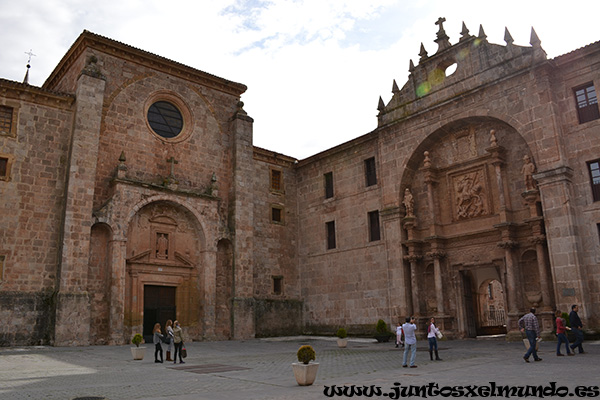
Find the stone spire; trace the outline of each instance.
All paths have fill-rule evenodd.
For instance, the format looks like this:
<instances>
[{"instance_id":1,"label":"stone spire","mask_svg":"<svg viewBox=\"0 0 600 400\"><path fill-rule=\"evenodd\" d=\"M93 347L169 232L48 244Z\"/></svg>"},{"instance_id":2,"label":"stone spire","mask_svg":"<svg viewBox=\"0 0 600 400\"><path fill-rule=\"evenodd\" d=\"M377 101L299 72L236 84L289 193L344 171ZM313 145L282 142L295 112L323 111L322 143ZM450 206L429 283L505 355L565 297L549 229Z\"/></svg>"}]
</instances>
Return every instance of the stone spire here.
<instances>
[{"instance_id":1,"label":"stone spire","mask_svg":"<svg viewBox=\"0 0 600 400\"><path fill-rule=\"evenodd\" d=\"M380 95L379 99L378 106L377 108L379 112L381 112L385 109L385 105Z\"/></svg>"},{"instance_id":2,"label":"stone spire","mask_svg":"<svg viewBox=\"0 0 600 400\"><path fill-rule=\"evenodd\" d=\"M392 93L395 94L399 92L400 91L396 82L394 78L393 82Z\"/></svg>"},{"instance_id":3,"label":"stone spire","mask_svg":"<svg viewBox=\"0 0 600 400\"><path fill-rule=\"evenodd\" d=\"M478 36L479 39L484 40L488 37L487 36L484 31L483 27L480 23L480 26Z\"/></svg>"},{"instance_id":4,"label":"stone spire","mask_svg":"<svg viewBox=\"0 0 600 400\"><path fill-rule=\"evenodd\" d=\"M428 55L428 54L424 47L423 43L421 43L420 54L419 52L420 57L420 61L427 59Z\"/></svg>"}]
</instances>

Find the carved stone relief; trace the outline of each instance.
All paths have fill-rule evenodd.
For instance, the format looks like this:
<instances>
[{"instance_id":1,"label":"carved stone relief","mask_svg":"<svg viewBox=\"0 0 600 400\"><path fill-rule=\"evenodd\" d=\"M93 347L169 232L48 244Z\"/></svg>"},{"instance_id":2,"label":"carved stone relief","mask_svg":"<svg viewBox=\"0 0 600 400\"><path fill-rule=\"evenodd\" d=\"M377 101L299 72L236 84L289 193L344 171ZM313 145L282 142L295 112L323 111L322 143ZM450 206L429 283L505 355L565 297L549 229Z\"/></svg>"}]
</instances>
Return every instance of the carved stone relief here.
<instances>
[{"instance_id":1,"label":"carved stone relief","mask_svg":"<svg viewBox=\"0 0 600 400\"><path fill-rule=\"evenodd\" d=\"M483 166L479 169L465 173L452 176L452 185L455 214L455 219L459 220L471 218L489 214L487 202L488 191Z\"/></svg>"}]
</instances>

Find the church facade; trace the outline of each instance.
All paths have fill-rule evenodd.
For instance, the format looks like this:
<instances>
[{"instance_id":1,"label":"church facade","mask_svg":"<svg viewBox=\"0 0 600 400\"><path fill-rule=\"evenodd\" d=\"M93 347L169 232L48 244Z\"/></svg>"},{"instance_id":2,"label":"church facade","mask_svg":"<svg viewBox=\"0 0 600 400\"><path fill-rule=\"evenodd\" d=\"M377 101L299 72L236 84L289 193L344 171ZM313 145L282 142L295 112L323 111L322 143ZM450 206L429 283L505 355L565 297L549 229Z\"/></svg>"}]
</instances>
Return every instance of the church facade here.
<instances>
[{"instance_id":1,"label":"church facade","mask_svg":"<svg viewBox=\"0 0 600 400\"><path fill-rule=\"evenodd\" d=\"M84 30L41 88L0 79L0 313L0 345L74 345L127 343L135 332L150 335L154 323L178 319L190 340L221 340L306 333L331 334L343 325L352 334L370 334L379 318L392 325L414 314L422 326L433 315L450 338L500 333L516 336L518 317L536 306L545 333L552 332L554 310L568 311L577 303L587 330L600 329L600 144L600 117L596 94L600 79L600 42L549 60L534 30L528 47L515 45L507 30L504 45L488 43L483 27L473 36L464 25L458 43L451 44L440 18L434 55L421 46L419 63L410 63L408 80L401 88L393 81L393 98L386 104L380 99L376 130L303 160L253 146L253 120L243 109L244 86Z\"/></svg>"}]
</instances>

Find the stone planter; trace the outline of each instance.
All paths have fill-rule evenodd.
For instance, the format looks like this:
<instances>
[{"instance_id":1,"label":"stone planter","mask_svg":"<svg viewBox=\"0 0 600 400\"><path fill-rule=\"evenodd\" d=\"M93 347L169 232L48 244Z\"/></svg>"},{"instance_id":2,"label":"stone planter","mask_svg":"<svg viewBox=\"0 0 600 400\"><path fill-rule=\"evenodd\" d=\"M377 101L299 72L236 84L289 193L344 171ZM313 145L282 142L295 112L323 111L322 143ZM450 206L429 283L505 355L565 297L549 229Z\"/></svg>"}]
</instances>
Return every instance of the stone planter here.
<instances>
[{"instance_id":1,"label":"stone planter","mask_svg":"<svg viewBox=\"0 0 600 400\"><path fill-rule=\"evenodd\" d=\"M147 347L131 347L131 352L134 360L143 360L145 354L146 348Z\"/></svg>"},{"instance_id":2,"label":"stone planter","mask_svg":"<svg viewBox=\"0 0 600 400\"><path fill-rule=\"evenodd\" d=\"M319 363L311 363L307 364L299 363L292 363L294 375L299 386L308 386L313 384L316 378Z\"/></svg>"},{"instance_id":3,"label":"stone planter","mask_svg":"<svg viewBox=\"0 0 600 400\"><path fill-rule=\"evenodd\" d=\"M337 340L337 344L339 348L343 348L347 347L348 339L346 338L338 338Z\"/></svg>"}]
</instances>

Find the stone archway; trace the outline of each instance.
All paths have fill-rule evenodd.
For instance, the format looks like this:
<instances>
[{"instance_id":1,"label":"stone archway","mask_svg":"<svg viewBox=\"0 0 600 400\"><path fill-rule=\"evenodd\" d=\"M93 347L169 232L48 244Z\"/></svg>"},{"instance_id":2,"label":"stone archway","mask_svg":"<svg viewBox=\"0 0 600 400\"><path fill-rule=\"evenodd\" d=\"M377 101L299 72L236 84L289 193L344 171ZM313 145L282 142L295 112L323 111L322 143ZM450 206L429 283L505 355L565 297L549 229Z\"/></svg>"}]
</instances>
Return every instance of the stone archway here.
<instances>
[{"instance_id":1,"label":"stone archway","mask_svg":"<svg viewBox=\"0 0 600 400\"><path fill-rule=\"evenodd\" d=\"M528 144L513 127L502 121L488 117L473 117L451 122L433 132L418 145L408 160L399 188L399 196L406 212L401 224L404 229L402 244L405 251L404 268L410 272L407 276L420 276L422 279L411 279L413 312L418 315L435 312L437 321L444 320L444 325L455 326L457 336L473 336L473 324L458 323L455 319L473 312L479 334L484 331L482 323L487 324L480 294L483 290L481 286L486 279L500 282L506 296L504 304L509 328L515 329L514 320L523 308L524 293L519 281L523 262L531 264L531 255L521 260L518 252L532 247L531 237L542 238L543 222L533 204L539 200L538 191L524 180L524 158L533 159ZM427 300L421 300L413 294L427 292ZM486 270L495 271L493 275L483 278ZM473 303L473 309L465 306L466 302Z\"/></svg>"},{"instance_id":2,"label":"stone archway","mask_svg":"<svg viewBox=\"0 0 600 400\"><path fill-rule=\"evenodd\" d=\"M125 311L134 332L148 331L147 324L158 322L164 326L165 321L150 321L144 318L144 309L150 310L148 303L158 304L162 300L147 297L150 292L155 293L173 293L175 303L172 307L172 319L178 319L190 337L201 337L205 329L204 322L204 275L205 267L202 263L202 233L200 225L190 211L177 203L166 201L157 201L148 204L138 210L130 221L127 234ZM160 315L160 306L156 311ZM161 292L160 287L166 288Z\"/></svg>"},{"instance_id":3,"label":"stone archway","mask_svg":"<svg viewBox=\"0 0 600 400\"><path fill-rule=\"evenodd\" d=\"M478 303L479 309L478 318L478 334L483 335L487 335L502 334L506 333L506 311L504 294L504 290L502 285L498 279L487 279L480 284L478 292Z\"/></svg>"}]
</instances>

